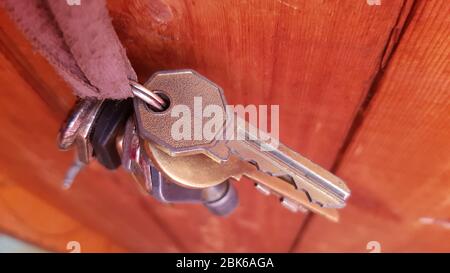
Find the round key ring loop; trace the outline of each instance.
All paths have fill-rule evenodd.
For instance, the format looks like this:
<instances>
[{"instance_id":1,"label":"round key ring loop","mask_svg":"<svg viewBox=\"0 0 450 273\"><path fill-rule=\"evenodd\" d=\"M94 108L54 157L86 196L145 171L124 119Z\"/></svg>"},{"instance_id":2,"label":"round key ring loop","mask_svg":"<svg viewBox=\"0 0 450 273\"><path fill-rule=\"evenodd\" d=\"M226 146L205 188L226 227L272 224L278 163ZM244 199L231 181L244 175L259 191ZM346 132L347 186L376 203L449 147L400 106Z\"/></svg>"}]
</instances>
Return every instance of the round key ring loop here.
<instances>
[{"instance_id":1,"label":"round key ring loop","mask_svg":"<svg viewBox=\"0 0 450 273\"><path fill-rule=\"evenodd\" d=\"M137 82L130 80L130 84L133 95L139 98L148 104L152 106L161 111L165 109L166 105L166 102L157 94L153 92Z\"/></svg>"}]
</instances>

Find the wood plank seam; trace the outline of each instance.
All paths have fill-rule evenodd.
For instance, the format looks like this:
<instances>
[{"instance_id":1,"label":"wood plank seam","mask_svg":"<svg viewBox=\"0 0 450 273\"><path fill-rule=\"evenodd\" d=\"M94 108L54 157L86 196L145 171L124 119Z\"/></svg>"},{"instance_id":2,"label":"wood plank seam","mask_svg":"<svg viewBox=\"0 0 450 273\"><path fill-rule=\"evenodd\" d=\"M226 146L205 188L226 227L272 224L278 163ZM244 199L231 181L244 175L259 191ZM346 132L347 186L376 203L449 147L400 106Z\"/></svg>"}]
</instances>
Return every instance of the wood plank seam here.
<instances>
[{"instance_id":1,"label":"wood plank seam","mask_svg":"<svg viewBox=\"0 0 450 273\"><path fill-rule=\"evenodd\" d=\"M416 12L418 0L405 0L400 10L395 23L392 28L388 36L387 41L380 56L379 69L375 71L370 85L365 97L362 101L360 106L357 110L354 118L349 128L342 144L337 154L330 170L333 174L338 170L344 156L357 133L364 121L365 116L370 106L370 104L378 89L380 83L389 64L392 57L401 41L404 34ZM314 218L315 215L307 215L310 217L305 217L304 221L301 226L296 237L294 239L289 252L293 252L301 247L303 237Z\"/></svg>"},{"instance_id":2,"label":"wood plank seam","mask_svg":"<svg viewBox=\"0 0 450 273\"><path fill-rule=\"evenodd\" d=\"M350 144L360 128L363 122L373 97L375 96L381 81L393 55L394 55L399 43L400 43L404 33L414 15L417 8L417 0L412 0L411 5L409 9L405 9L406 5L409 0L405 0L404 4L399 13L396 24L393 27L390 34L380 59L380 67L374 74L373 79L366 94L366 96L360 106L352 122L347 134L331 168L331 172L335 173L339 167L343 157L347 151ZM397 25L405 12L407 13L406 18L403 24L399 26ZM397 33L396 29L400 29L397 40L391 37Z\"/></svg>"},{"instance_id":3,"label":"wood plank seam","mask_svg":"<svg viewBox=\"0 0 450 273\"><path fill-rule=\"evenodd\" d=\"M311 222L310 220L314 215L311 213L307 212L292 243L288 251L290 253L291 253L295 252L298 247L299 247L300 243L305 235L308 228Z\"/></svg>"},{"instance_id":4,"label":"wood plank seam","mask_svg":"<svg viewBox=\"0 0 450 273\"><path fill-rule=\"evenodd\" d=\"M299 251L314 252L328 252L333 251L358 252L365 251L367 242L375 240L383 244L383 252L448 252L450 244L445 240L449 238L448 231L441 226L432 224L427 219L449 219L449 210L448 204L450 173L449 165L450 145L450 119L449 66L450 48L448 47L450 35L449 18L450 6L448 1L418 1L416 11L380 83L361 128L356 135L336 172L347 180L354 191L348 208L343 210L342 225L331 225L316 217L308 230Z\"/></svg>"}]
</instances>

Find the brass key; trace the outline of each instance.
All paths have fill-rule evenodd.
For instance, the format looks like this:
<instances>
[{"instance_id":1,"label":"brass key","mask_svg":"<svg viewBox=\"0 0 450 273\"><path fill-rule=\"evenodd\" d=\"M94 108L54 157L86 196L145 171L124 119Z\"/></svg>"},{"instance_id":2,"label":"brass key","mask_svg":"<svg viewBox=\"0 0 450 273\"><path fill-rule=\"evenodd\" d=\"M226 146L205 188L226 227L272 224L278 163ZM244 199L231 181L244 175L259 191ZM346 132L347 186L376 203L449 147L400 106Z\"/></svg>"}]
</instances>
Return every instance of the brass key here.
<instances>
[{"instance_id":1,"label":"brass key","mask_svg":"<svg viewBox=\"0 0 450 273\"><path fill-rule=\"evenodd\" d=\"M182 186L194 188L203 188L217 185L230 178L239 181L244 176L270 189L271 192L283 199L288 198L297 202L306 208L327 218L333 221L338 221L339 216L336 209L322 207L309 201L304 193L296 189L294 185L286 183L275 177L269 175L260 171L253 165L247 162L243 162L235 156L231 156L226 162L220 163L215 162L205 155L201 154L173 157L164 152L151 142L147 142L145 148L146 152L151 158L156 167L170 179Z\"/></svg>"},{"instance_id":2,"label":"brass key","mask_svg":"<svg viewBox=\"0 0 450 273\"><path fill-rule=\"evenodd\" d=\"M144 85L150 90L164 94L170 101L169 108L162 112L153 111L142 101L135 97L134 101L139 133L146 140L153 143L170 156L182 156L187 161L186 155L192 155L203 154L219 164L220 168L229 164L235 172L231 172L238 180L243 174L257 181L263 191L271 191L283 197L284 204L292 207L292 204L299 203L311 209L319 207L326 208L341 208L345 206L345 200L350 196L350 191L342 180L281 144L277 147L271 145L279 142L269 139L262 141L257 137L265 133L258 130L251 130L247 122L243 122L234 114L230 115L226 114L225 99L220 88L205 78L190 70L158 72ZM173 106L183 105L195 113L197 98L201 98L203 110L210 105L218 106L226 120L219 125L216 136L210 139L195 138L177 140L172 137L172 126L177 119L172 114ZM206 124L211 118L193 114L193 127L197 123ZM230 128L243 140L223 140L226 133ZM188 168L184 168L184 172L189 172Z\"/></svg>"}]
</instances>

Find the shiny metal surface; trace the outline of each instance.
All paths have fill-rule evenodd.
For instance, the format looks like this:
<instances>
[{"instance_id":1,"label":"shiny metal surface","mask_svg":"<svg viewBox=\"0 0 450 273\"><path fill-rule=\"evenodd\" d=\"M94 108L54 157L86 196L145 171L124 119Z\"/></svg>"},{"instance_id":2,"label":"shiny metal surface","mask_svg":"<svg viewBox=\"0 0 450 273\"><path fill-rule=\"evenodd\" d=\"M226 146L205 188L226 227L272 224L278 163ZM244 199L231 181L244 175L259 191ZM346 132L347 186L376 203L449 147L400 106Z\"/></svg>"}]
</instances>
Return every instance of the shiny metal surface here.
<instances>
[{"instance_id":1,"label":"shiny metal surface","mask_svg":"<svg viewBox=\"0 0 450 273\"><path fill-rule=\"evenodd\" d=\"M150 194L156 199L165 203L201 203L216 215L225 216L231 213L237 206L239 200L234 188L226 182L210 187L198 189L194 189L178 184L171 181L155 168L151 159L142 148L144 142L140 139L135 127L133 117L131 117L127 122L123 138L119 140L122 144L122 166L131 173L143 192Z\"/></svg>"},{"instance_id":2,"label":"shiny metal surface","mask_svg":"<svg viewBox=\"0 0 450 273\"><path fill-rule=\"evenodd\" d=\"M159 95L148 89L144 86L136 82L130 80L130 84L133 95L137 97L146 103L152 106L161 111L165 109L166 103Z\"/></svg>"},{"instance_id":3,"label":"shiny metal surface","mask_svg":"<svg viewBox=\"0 0 450 273\"><path fill-rule=\"evenodd\" d=\"M210 211L216 215L222 216L226 216L235 210L239 203L238 195L236 190L230 182L227 181L222 183L215 186L206 188L202 190L202 196L204 204Z\"/></svg>"},{"instance_id":4,"label":"shiny metal surface","mask_svg":"<svg viewBox=\"0 0 450 273\"><path fill-rule=\"evenodd\" d=\"M252 138L248 135L250 131L258 132L258 130L249 130L251 125L242 120L235 123L235 131L242 136L242 140L231 140L226 143L232 153L243 161L250 162L256 165L261 172L267 173L274 177L287 178L295 184L297 189L304 191L309 199L313 202L321 206L332 208L341 208L345 206L345 201L350 195L350 191L344 181L323 168L302 156L281 143L268 140L261 141L256 136ZM280 143L275 147L268 147L272 143ZM243 127L239 124L246 124ZM237 116L236 119L241 119Z\"/></svg>"},{"instance_id":5,"label":"shiny metal surface","mask_svg":"<svg viewBox=\"0 0 450 273\"><path fill-rule=\"evenodd\" d=\"M68 116L66 120L61 127L57 139L59 148L63 150L67 150L75 147L75 159L73 164L69 168L65 176L63 183L63 188L68 189L71 187L77 174L82 170L85 165L89 163L93 156L93 149L89 137L94 125L98 113L101 107L103 101L94 99L79 99Z\"/></svg>"},{"instance_id":6,"label":"shiny metal surface","mask_svg":"<svg viewBox=\"0 0 450 273\"><path fill-rule=\"evenodd\" d=\"M218 163L202 154L172 157L148 141L144 147L147 153L156 167L175 183L185 187L198 188L205 188L218 185L230 178L238 181L245 176L256 182L276 196L295 201L298 211L304 207L333 221L337 221L339 217L336 209L323 207L310 201L304 191L297 190L295 186L279 178L260 171L252 164L241 160L235 156L231 156L226 162Z\"/></svg>"},{"instance_id":7,"label":"shiny metal surface","mask_svg":"<svg viewBox=\"0 0 450 273\"><path fill-rule=\"evenodd\" d=\"M222 90L212 82L192 70L174 70L176 71L157 72L149 79L145 85L146 89L162 92L170 99L170 105L168 109L163 112L159 112L151 111L141 99L134 98L135 112L140 136L146 139L150 139L159 145L170 155L183 155L202 152L207 152L209 147L213 146L217 142L214 138L209 140L204 138L198 139L193 138L189 139L174 139L172 135L172 125L178 118L172 116L172 109L176 106L185 106L188 110L194 108L196 98L200 98L202 102L198 111L204 110L207 105L216 105L223 109L223 116L225 116L225 101ZM206 123L210 118L196 115L194 110L192 110L192 114L193 124L198 123ZM225 118L223 123L225 125Z\"/></svg>"},{"instance_id":8,"label":"shiny metal surface","mask_svg":"<svg viewBox=\"0 0 450 273\"><path fill-rule=\"evenodd\" d=\"M78 160L86 164L89 162L92 156L92 147L89 142L89 135L92 129L98 112L102 104L102 100L90 99L82 99L77 101L72 111L68 116L67 119L60 129L57 139L59 148L63 150L67 150L75 146L78 157Z\"/></svg>"},{"instance_id":9,"label":"shiny metal surface","mask_svg":"<svg viewBox=\"0 0 450 273\"><path fill-rule=\"evenodd\" d=\"M78 174L86 165L87 164L79 160L77 155L75 155L75 159L73 163L69 168L67 171L63 181L63 189L69 189L72 185L75 179Z\"/></svg>"}]
</instances>

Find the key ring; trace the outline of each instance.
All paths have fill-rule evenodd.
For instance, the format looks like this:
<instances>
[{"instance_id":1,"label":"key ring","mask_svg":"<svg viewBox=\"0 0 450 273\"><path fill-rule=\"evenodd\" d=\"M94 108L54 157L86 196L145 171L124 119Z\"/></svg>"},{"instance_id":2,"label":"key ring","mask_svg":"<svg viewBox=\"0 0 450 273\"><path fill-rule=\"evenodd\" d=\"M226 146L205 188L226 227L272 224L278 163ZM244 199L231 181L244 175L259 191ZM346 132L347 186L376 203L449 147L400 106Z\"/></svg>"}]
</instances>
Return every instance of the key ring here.
<instances>
[{"instance_id":1,"label":"key ring","mask_svg":"<svg viewBox=\"0 0 450 273\"><path fill-rule=\"evenodd\" d=\"M166 107L166 102L158 95L137 82L130 80L130 84L133 95L141 99L148 104L152 106L161 111Z\"/></svg>"}]
</instances>

